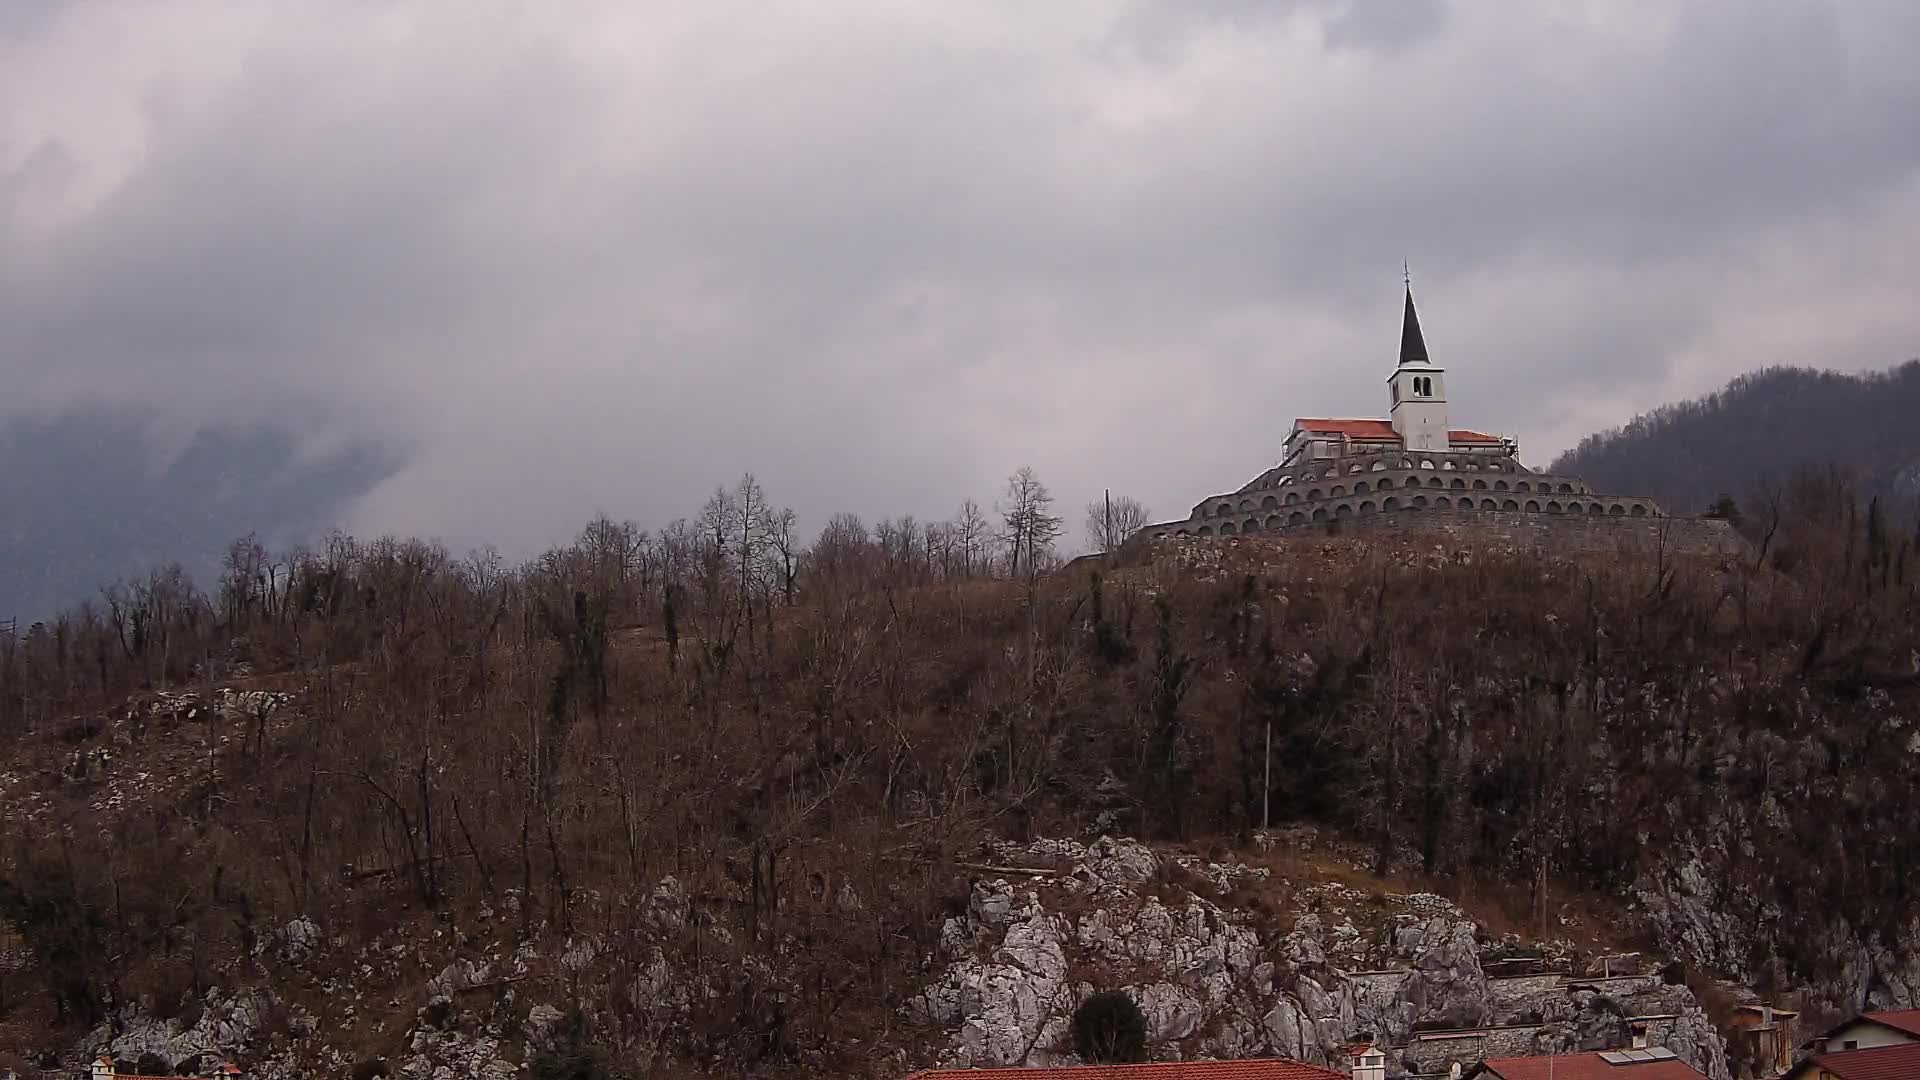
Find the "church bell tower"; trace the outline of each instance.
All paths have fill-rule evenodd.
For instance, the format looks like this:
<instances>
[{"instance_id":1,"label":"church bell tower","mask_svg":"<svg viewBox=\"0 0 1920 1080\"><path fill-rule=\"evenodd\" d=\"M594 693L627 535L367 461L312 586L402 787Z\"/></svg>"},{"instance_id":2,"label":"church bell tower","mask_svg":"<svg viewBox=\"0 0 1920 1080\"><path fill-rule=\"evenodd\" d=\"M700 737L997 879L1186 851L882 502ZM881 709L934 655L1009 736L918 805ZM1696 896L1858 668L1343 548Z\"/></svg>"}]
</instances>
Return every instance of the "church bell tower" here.
<instances>
[{"instance_id":1,"label":"church bell tower","mask_svg":"<svg viewBox=\"0 0 1920 1080\"><path fill-rule=\"evenodd\" d=\"M1406 292L1402 339L1398 366L1388 379L1392 396L1391 423L1406 449L1445 452L1451 445L1444 381L1444 369L1432 363L1428 355L1409 284Z\"/></svg>"}]
</instances>

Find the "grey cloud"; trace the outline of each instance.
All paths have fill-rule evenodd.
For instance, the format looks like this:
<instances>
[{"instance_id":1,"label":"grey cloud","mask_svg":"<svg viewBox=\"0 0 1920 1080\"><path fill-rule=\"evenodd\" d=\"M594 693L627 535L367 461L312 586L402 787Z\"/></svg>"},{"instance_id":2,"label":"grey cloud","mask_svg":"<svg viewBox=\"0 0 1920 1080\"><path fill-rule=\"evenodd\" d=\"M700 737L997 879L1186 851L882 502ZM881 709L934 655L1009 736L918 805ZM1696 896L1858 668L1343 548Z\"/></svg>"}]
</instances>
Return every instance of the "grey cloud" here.
<instances>
[{"instance_id":1,"label":"grey cloud","mask_svg":"<svg viewBox=\"0 0 1920 1080\"><path fill-rule=\"evenodd\" d=\"M167 34L133 7L20 20L0 57L30 60L33 81L1 85L0 238L0 416L130 400L194 420L296 415L313 439L360 435L413 447L411 462L360 506L356 522L523 550L560 538L597 509L652 522L692 510L712 487L750 469L816 522L835 509L939 515L1029 461L1072 503L1113 485L1169 513L1268 464L1293 414L1377 411L1397 329L1399 259L1411 258L1435 353L1452 364L1463 421L1520 433L1537 461L1597 425L1768 361L1884 366L1912 351L1913 316L1857 310L1862 280L1917 273L1887 239L1920 226L1916 76L1887 40L1920 31L1905 3L1687 5L1579 25L1509 4L1178 4L927 7L811 5L807 17L607 4L510 15L453 5L287 6L226 36L156 49L174 68L104 72L122 110L38 107L87 56L67 19ZM1841 308L1869 335L1834 326L1813 356L1743 337L1727 309L1744 300L1817 323ZM105 137L127 110L139 116L137 147Z\"/></svg>"}]
</instances>

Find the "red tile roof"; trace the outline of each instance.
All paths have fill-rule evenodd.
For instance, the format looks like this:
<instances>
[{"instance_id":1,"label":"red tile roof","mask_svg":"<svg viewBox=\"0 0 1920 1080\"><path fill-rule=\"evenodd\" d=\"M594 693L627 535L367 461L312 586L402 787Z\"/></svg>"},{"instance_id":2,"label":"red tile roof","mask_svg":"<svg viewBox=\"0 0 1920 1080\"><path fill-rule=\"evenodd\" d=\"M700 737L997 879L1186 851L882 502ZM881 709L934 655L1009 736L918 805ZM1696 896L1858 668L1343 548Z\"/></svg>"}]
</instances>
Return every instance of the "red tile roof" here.
<instances>
[{"instance_id":1,"label":"red tile roof","mask_svg":"<svg viewBox=\"0 0 1920 1080\"><path fill-rule=\"evenodd\" d=\"M1287 1059L1250 1059L1230 1061L1201 1061L1038 1068L991 1068L928 1070L911 1074L906 1080L1080 1080L1349 1080L1346 1073Z\"/></svg>"},{"instance_id":2,"label":"red tile roof","mask_svg":"<svg viewBox=\"0 0 1920 1080\"><path fill-rule=\"evenodd\" d=\"M1815 1055L1809 1062L1840 1080L1913 1080L1920 1075L1920 1042L1893 1046ZM1792 1075L1807 1075L1805 1064Z\"/></svg>"},{"instance_id":3,"label":"red tile roof","mask_svg":"<svg viewBox=\"0 0 1920 1080\"><path fill-rule=\"evenodd\" d=\"M1399 436L1389 420L1363 419L1296 418L1296 427L1317 434L1337 434L1358 441L1399 441ZM1464 429L1449 430L1450 443L1477 443L1496 445L1500 442L1499 437Z\"/></svg>"},{"instance_id":4,"label":"red tile roof","mask_svg":"<svg viewBox=\"0 0 1920 1080\"><path fill-rule=\"evenodd\" d=\"M1487 1059L1482 1066L1483 1074L1506 1080L1704 1080L1703 1074L1678 1059L1620 1064L1609 1063L1597 1052L1570 1055Z\"/></svg>"},{"instance_id":5,"label":"red tile roof","mask_svg":"<svg viewBox=\"0 0 1920 1080\"><path fill-rule=\"evenodd\" d=\"M1920 1037L1920 1009L1907 1009L1864 1014L1860 1019L1871 1021Z\"/></svg>"}]
</instances>

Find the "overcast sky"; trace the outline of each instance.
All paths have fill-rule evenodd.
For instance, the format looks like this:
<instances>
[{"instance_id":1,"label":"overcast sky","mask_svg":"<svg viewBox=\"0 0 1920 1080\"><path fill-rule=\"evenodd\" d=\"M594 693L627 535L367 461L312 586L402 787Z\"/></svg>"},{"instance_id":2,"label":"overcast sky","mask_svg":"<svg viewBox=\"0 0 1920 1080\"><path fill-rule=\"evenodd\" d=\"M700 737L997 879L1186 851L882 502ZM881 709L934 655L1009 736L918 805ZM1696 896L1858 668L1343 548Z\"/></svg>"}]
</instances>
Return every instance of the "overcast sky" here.
<instances>
[{"instance_id":1,"label":"overcast sky","mask_svg":"<svg viewBox=\"0 0 1920 1080\"><path fill-rule=\"evenodd\" d=\"M1516 435L1536 466L1592 431L1767 363L1881 369L1920 353L1920 5L1908 0L1481 2L1426 0L855 0L497 3L486 0L239 0L235 3L0 0L0 419L103 404L153 406L174 433L214 419L287 421L319 452L367 437L407 447L410 463L356 507L354 525L526 552L567 536L596 511L661 525L748 469L815 526L832 510L939 517L1030 463L1071 508L1112 486L1169 517L1271 465L1294 415L1381 415L1398 342L1403 258L1460 425Z\"/></svg>"}]
</instances>

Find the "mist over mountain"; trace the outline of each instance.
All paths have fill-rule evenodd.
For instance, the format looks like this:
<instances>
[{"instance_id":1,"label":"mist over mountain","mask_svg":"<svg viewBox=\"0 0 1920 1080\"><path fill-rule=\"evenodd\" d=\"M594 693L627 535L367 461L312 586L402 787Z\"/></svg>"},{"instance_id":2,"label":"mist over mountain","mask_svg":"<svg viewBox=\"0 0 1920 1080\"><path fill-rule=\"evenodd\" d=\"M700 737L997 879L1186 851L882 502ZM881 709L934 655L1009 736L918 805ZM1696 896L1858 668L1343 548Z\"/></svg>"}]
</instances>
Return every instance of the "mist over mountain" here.
<instances>
[{"instance_id":1,"label":"mist over mountain","mask_svg":"<svg viewBox=\"0 0 1920 1080\"><path fill-rule=\"evenodd\" d=\"M1619 428L1591 435L1554 462L1551 471L1573 473L1602 489L1660 498L1674 514L1703 512L1721 493L1745 500L1780 484L1799 467L1833 464L1852 474L1863 494L1878 495L1910 508L1920 496L1920 359L1883 372L1851 374L1796 367L1771 367L1739 376L1718 392L1651 410Z\"/></svg>"},{"instance_id":2,"label":"mist over mountain","mask_svg":"<svg viewBox=\"0 0 1920 1080\"><path fill-rule=\"evenodd\" d=\"M399 457L378 447L359 445L313 459L301 455L295 436L281 425L254 424L205 427L169 444L155 438L147 418L126 413L97 411L0 423L0 601L0 619L17 618L23 625L87 598L109 582L177 561L200 583L213 580L223 550L236 538L251 533L276 546L292 544L337 524L346 506L394 471Z\"/></svg>"}]
</instances>

